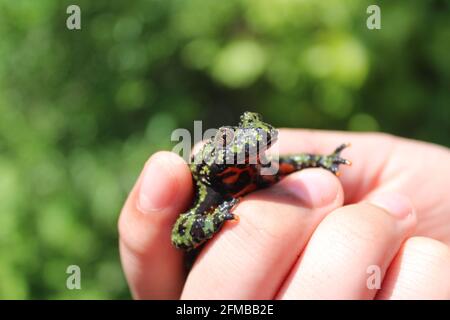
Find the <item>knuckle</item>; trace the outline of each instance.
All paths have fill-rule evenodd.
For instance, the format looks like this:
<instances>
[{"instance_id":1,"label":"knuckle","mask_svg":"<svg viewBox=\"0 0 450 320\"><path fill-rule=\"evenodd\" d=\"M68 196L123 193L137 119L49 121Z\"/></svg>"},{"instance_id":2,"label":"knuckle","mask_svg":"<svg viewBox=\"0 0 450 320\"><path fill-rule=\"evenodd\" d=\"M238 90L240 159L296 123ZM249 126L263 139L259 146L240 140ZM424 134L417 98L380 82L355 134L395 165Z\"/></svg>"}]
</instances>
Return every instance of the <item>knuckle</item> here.
<instances>
[{"instance_id":1,"label":"knuckle","mask_svg":"<svg viewBox=\"0 0 450 320\"><path fill-rule=\"evenodd\" d=\"M358 203L360 204L349 205L338 209L333 212L327 217L325 219L331 226L331 228L336 228L340 229L340 232L346 234L350 237L369 242L374 242L379 241L387 236L391 236L395 231L395 225L392 218L383 210L366 203Z\"/></svg>"}]
</instances>

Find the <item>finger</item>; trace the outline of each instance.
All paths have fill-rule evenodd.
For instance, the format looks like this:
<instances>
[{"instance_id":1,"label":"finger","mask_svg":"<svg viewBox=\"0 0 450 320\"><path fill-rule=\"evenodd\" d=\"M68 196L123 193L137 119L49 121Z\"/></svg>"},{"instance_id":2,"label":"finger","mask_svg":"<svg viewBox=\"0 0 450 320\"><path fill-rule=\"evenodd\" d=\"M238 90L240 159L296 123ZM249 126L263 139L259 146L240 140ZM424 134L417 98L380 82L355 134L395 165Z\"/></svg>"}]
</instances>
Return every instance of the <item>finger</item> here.
<instances>
[{"instance_id":1,"label":"finger","mask_svg":"<svg viewBox=\"0 0 450 320\"><path fill-rule=\"evenodd\" d=\"M260 191L249 195L238 205L234 212L241 218L238 224L227 223L222 231L208 243L198 258L189 275L182 294L183 299L272 299L283 280L296 260L314 229L325 215L341 205L343 201L342 188L337 178L329 172L319 169L309 169L292 174L270 189Z\"/></svg>"},{"instance_id":2,"label":"finger","mask_svg":"<svg viewBox=\"0 0 450 320\"><path fill-rule=\"evenodd\" d=\"M170 238L172 225L177 216L188 205L192 191L191 174L184 161L178 155L168 152L158 152L150 158L136 184L132 190L122 210L118 223L120 238L119 242L121 258L126 277L134 298L155 299L173 299L179 297L184 280L183 259L182 253L172 246Z\"/></svg>"},{"instance_id":3,"label":"finger","mask_svg":"<svg viewBox=\"0 0 450 320\"><path fill-rule=\"evenodd\" d=\"M368 285L369 272L376 268L381 281L385 271L398 250L403 240L411 233L415 223L415 217L411 204L406 198L395 195L384 195L375 199L370 203L362 203L339 208L325 218L315 231L305 250L283 286L278 297L282 299L371 299L375 296L377 288Z\"/></svg>"},{"instance_id":4,"label":"finger","mask_svg":"<svg viewBox=\"0 0 450 320\"><path fill-rule=\"evenodd\" d=\"M382 174L387 161L396 144L397 139L392 136L376 133L352 133L332 131L309 130L295 129L281 129L279 133L279 139L270 152L278 150L280 154L310 153L325 154L330 154L335 148L343 143L350 143L352 147L345 149L342 153L342 157L352 161L353 165L350 167L341 165L340 170L342 174L340 178L344 188L345 198L345 203L353 203L362 200L374 187Z\"/></svg>"},{"instance_id":5,"label":"finger","mask_svg":"<svg viewBox=\"0 0 450 320\"><path fill-rule=\"evenodd\" d=\"M381 288L376 297L378 299L443 299L447 300L450 299L450 251L448 246L440 242L430 238L420 237L414 237L407 240L389 268Z\"/></svg>"}]
</instances>

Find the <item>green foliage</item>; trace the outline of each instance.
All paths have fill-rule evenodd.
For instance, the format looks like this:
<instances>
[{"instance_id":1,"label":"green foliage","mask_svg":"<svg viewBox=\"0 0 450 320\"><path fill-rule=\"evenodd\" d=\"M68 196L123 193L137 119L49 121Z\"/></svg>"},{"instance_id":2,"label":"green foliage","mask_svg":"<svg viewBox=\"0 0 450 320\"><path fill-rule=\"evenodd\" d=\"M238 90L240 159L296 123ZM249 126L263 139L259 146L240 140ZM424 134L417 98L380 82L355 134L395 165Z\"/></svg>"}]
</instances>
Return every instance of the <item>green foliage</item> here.
<instances>
[{"instance_id":1,"label":"green foliage","mask_svg":"<svg viewBox=\"0 0 450 320\"><path fill-rule=\"evenodd\" d=\"M77 1L82 13L82 31L71 31L66 28L66 7L74 1L33 0L0 0L0 179L0 298L129 298L118 255L116 222L124 199L148 156L158 149L171 149L170 133L177 127L192 128L193 119L205 119L204 128L235 122L243 109L261 112L270 123L281 126L352 130L379 130L450 146L450 77L448 3L444 1L381 1L382 30L366 29L367 7L372 1L260 0L201 0ZM65 269L72 264L80 265L82 272L82 290L67 291Z\"/></svg>"}]
</instances>

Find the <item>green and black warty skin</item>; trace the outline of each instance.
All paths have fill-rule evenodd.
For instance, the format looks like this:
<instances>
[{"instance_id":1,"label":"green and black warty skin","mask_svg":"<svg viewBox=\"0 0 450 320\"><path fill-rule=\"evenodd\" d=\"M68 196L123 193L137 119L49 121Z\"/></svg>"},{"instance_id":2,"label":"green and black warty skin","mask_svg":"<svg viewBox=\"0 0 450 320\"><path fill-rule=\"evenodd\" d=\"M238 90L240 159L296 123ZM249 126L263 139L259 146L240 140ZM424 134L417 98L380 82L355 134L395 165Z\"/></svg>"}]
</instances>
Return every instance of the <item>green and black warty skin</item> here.
<instances>
[{"instance_id":1,"label":"green and black warty skin","mask_svg":"<svg viewBox=\"0 0 450 320\"><path fill-rule=\"evenodd\" d=\"M269 124L263 122L260 115L252 112L245 112L241 117L238 126L226 126L219 128L215 136L207 141L198 153L192 156L190 167L195 188L195 197L192 207L186 212L180 215L173 227L172 234L172 242L177 248L189 251L198 247L218 232L226 220L237 220L237 218L231 211L237 203L239 198L253 191L267 187L275 183L288 174L307 168L320 167L338 175L339 164L351 165L350 161L340 157L340 153L348 145L342 144L330 155L301 154L282 156L277 160L269 160L264 152L277 140L278 131ZM274 174L261 174L261 170L270 166L277 169Z\"/></svg>"}]
</instances>

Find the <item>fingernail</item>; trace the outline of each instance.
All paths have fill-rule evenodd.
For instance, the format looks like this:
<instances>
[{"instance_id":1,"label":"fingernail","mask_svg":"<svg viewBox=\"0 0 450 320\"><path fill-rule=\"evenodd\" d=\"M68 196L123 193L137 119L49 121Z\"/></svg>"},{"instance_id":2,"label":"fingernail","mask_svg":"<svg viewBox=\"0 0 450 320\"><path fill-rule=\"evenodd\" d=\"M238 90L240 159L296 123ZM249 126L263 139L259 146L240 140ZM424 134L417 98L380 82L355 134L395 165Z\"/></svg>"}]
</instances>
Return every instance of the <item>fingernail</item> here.
<instances>
[{"instance_id":1,"label":"fingernail","mask_svg":"<svg viewBox=\"0 0 450 320\"><path fill-rule=\"evenodd\" d=\"M373 204L382 208L395 217L402 219L414 213L414 209L412 204L410 200L405 196L399 194L393 193L389 193L387 194L378 194L373 196L369 201Z\"/></svg>"},{"instance_id":2,"label":"fingernail","mask_svg":"<svg viewBox=\"0 0 450 320\"><path fill-rule=\"evenodd\" d=\"M173 190L175 184L174 182L172 173L168 169L167 163L165 163L159 158L155 157L150 159L149 163L145 167L139 193L138 204L138 209L144 213L150 213L161 210L169 205L176 194L176 190Z\"/></svg>"},{"instance_id":3,"label":"fingernail","mask_svg":"<svg viewBox=\"0 0 450 320\"><path fill-rule=\"evenodd\" d=\"M333 202L337 198L339 190L338 181L330 174L319 169L312 170L306 170L293 175L292 178L288 177L285 186L287 190L298 198L306 207L313 208L317 208L326 206Z\"/></svg>"}]
</instances>

